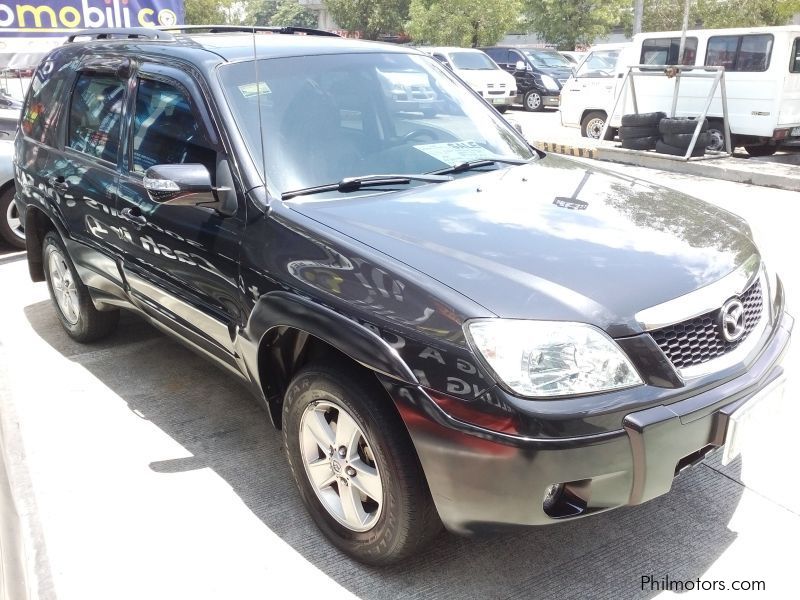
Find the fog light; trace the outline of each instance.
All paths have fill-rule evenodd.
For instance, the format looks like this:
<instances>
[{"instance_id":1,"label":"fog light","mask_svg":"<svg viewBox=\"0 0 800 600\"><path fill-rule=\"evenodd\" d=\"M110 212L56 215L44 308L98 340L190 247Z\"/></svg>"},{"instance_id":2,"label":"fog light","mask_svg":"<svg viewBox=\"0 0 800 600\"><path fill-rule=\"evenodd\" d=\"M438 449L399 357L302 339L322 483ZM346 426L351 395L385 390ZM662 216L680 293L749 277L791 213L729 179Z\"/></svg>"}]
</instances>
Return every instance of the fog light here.
<instances>
[{"instance_id":1,"label":"fog light","mask_svg":"<svg viewBox=\"0 0 800 600\"><path fill-rule=\"evenodd\" d=\"M558 501L564 490L564 483L559 483L557 484L552 484L546 489L543 502L543 508L545 512L549 513Z\"/></svg>"}]
</instances>

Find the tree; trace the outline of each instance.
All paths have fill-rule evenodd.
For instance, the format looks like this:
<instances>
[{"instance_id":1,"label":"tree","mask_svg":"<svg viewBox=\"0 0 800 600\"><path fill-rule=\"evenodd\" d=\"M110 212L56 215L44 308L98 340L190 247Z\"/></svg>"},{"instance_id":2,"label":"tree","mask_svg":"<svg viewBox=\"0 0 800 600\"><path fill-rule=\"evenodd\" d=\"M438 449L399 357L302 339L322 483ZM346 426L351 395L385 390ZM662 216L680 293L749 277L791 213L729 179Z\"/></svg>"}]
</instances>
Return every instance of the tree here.
<instances>
[{"instance_id":1,"label":"tree","mask_svg":"<svg viewBox=\"0 0 800 600\"><path fill-rule=\"evenodd\" d=\"M520 0L411 0L409 15L408 31L416 43L425 43L435 45L449 45L466 46L493 45L518 24L522 6Z\"/></svg>"},{"instance_id":2,"label":"tree","mask_svg":"<svg viewBox=\"0 0 800 600\"><path fill-rule=\"evenodd\" d=\"M548 44L552 44L563 50L573 50L578 46L588 46L598 38L605 37L613 28L631 17L632 0L525 0L525 14L530 28Z\"/></svg>"},{"instance_id":3,"label":"tree","mask_svg":"<svg viewBox=\"0 0 800 600\"><path fill-rule=\"evenodd\" d=\"M228 14L225 9L229 8L232 0L185 0L185 18L186 24L200 25L215 24L222 24L227 23L227 18Z\"/></svg>"},{"instance_id":4,"label":"tree","mask_svg":"<svg viewBox=\"0 0 800 600\"><path fill-rule=\"evenodd\" d=\"M318 24L318 18L316 14L299 4L298 0L280 0L276 11L270 20L270 25L281 26L290 26L315 28Z\"/></svg>"},{"instance_id":5,"label":"tree","mask_svg":"<svg viewBox=\"0 0 800 600\"><path fill-rule=\"evenodd\" d=\"M265 26L269 25L273 17L278 10L279 0L248 0L246 7L246 14L245 21L246 25Z\"/></svg>"},{"instance_id":6,"label":"tree","mask_svg":"<svg viewBox=\"0 0 800 600\"><path fill-rule=\"evenodd\" d=\"M408 16L409 0L324 0L326 5L334 21L342 28L349 31L360 31L363 38L373 40L377 39L379 34L401 31Z\"/></svg>"},{"instance_id":7,"label":"tree","mask_svg":"<svg viewBox=\"0 0 800 600\"><path fill-rule=\"evenodd\" d=\"M800 12L800 0L690 0L689 28L717 28L783 25L789 22L793 14ZM684 0L644 0L643 31L668 31L681 29L683 21Z\"/></svg>"}]
</instances>

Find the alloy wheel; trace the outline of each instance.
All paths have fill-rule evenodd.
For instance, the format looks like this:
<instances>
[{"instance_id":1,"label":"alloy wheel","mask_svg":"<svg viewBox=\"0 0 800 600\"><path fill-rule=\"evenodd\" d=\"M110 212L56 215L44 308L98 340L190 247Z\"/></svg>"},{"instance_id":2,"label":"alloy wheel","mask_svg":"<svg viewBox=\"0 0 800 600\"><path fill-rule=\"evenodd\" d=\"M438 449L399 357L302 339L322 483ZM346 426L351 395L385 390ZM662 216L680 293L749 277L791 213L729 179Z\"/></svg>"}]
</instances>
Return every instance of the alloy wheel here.
<instances>
[{"instance_id":1,"label":"alloy wheel","mask_svg":"<svg viewBox=\"0 0 800 600\"><path fill-rule=\"evenodd\" d=\"M529 93L526 100L527 106L530 110L537 110L540 106L542 101L540 95L536 93Z\"/></svg>"},{"instance_id":2,"label":"alloy wheel","mask_svg":"<svg viewBox=\"0 0 800 600\"><path fill-rule=\"evenodd\" d=\"M586 127L587 137L593 139L600 139L605 125L605 120L598 118L593 118L588 122Z\"/></svg>"},{"instance_id":3,"label":"alloy wheel","mask_svg":"<svg viewBox=\"0 0 800 600\"><path fill-rule=\"evenodd\" d=\"M76 285L69 268L64 257L59 250L51 248L49 253L48 264L48 268L52 287L56 302L62 315L70 325L75 325L78 321L80 315L80 311Z\"/></svg>"},{"instance_id":4,"label":"alloy wheel","mask_svg":"<svg viewBox=\"0 0 800 600\"><path fill-rule=\"evenodd\" d=\"M15 236L21 240L25 239L24 231L18 210L14 201L11 201L8 205L5 217L10 230Z\"/></svg>"},{"instance_id":5,"label":"alloy wheel","mask_svg":"<svg viewBox=\"0 0 800 600\"><path fill-rule=\"evenodd\" d=\"M383 504L383 485L370 442L353 417L341 406L325 401L317 401L308 405L302 415L299 434L303 463L306 474L318 498L328 513L342 525L353 531L362 532L373 528L380 516Z\"/></svg>"}]
</instances>

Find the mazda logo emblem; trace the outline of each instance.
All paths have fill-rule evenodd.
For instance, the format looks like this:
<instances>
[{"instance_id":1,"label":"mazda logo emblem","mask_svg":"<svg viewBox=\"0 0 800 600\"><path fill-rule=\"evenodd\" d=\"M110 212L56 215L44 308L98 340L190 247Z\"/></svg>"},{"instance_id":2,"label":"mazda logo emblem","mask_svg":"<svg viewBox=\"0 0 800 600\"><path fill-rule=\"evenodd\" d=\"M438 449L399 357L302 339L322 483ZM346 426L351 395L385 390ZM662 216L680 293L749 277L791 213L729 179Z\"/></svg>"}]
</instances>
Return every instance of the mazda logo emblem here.
<instances>
[{"instance_id":1,"label":"mazda logo emblem","mask_svg":"<svg viewBox=\"0 0 800 600\"><path fill-rule=\"evenodd\" d=\"M732 343L741 339L745 332L745 323L744 306L739 298L733 298L725 303L721 310L720 317L720 327L722 338L726 341Z\"/></svg>"}]
</instances>

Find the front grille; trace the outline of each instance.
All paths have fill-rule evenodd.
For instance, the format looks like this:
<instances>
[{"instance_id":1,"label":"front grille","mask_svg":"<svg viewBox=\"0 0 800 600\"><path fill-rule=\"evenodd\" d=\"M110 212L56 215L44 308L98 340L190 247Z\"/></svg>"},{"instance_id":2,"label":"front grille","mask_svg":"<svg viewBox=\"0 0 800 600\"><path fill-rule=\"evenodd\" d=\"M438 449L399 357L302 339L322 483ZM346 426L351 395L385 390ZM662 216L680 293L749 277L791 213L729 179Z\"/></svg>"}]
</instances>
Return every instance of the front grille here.
<instances>
[{"instance_id":1,"label":"front grille","mask_svg":"<svg viewBox=\"0 0 800 600\"><path fill-rule=\"evenodd\" d=\"M757 279L740 297L744 307L745 334L736 342L727 342L721 335L719 324L720 308L689 320L650 332L652 337L676 368L682 368L704 363L733 350L746 339L758 323L763 311L762 291L760 283Z\"/></svg>"}]
</instances>

